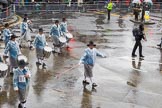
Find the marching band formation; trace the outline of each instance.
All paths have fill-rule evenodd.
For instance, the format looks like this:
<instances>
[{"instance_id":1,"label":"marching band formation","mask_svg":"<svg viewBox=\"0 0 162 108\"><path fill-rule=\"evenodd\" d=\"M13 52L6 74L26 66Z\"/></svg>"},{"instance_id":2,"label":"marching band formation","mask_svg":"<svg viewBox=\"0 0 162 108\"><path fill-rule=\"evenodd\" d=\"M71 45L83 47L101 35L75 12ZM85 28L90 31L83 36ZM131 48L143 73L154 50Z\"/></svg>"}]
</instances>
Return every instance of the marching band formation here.
<instances>
[{"instance_id":1,"label":"marching band formation","mask_svg":"<svg viewBox=\"0 0 162 108\"><path fill-rule=\"evenodd\" d=\"M70 40L70 39L74 38L72 34L68 32L66 18L63 18L61 23L59 23L59 20L56 20L54 24L52 26L49 32L49 37L47 38L51 38L53 43L53 48L51 48L48 44L46 40L46 37L43 31L43 27L38 29L38 33L39 34L35 35L34 41L32 43L32 38L30 32L33 31L29 24L33 23L28 19L26 13L24 16L23 22L21 22L20 27L20 37L16 36L13 32L11 32L9 28L9 24L5 24L5 27L3 31L3 39L5 46L4 51L2 56L0 56L0 78L3 76L7 75L7 69L13 76L13 86L15 91L17 91L19 98L20 104L19 102L18 108L26 108L25 105L29 89L29 85L30 81L31 73L27 65L28 65L28 61L27 57L22 54L21 49L23 45L24 42L27 43L27 48L28 46L29 50L34 49L35 49L36 53L37 60L36 63L37 66L42 66L42 70L47 68L47 66L44 60L49 58L52 52L54 53L58 53L58 54L62 53L62 49L63 47L68 48L69 46L68 44ZM85 86L89 84L90 84L87 79L88 78L89 78L93 88L97 86L97 84L92 80L93 74L92 70L94 66L95 62L96 56L99 56L104 58L107 56L101 53L95 48L97 46L92 42L94 41L90 41L87 45L88 48L85 49L84 53L79 62L76 66L78 66L82 64L84 64L84 76L83 85Z\"/></svg>"},{"instance_id":2,"label":"marching band formation","mask_svg":"<svg viewBox=\"0 0 162 108\"><path fill-rule=\"evenodd\" d=\"M68 43L71 38L73 38L72 34L68 32L66 18L63 18L61 23L60 25L59 20L56 20L54 24L52 26L49 33L49 38L52 38L53 42L53 48L49 47L46 38L45 34L43 32L43 28L38 28L38 33L35 37L33 42L32 43L32 38L30 32L32 32L32 27L31 29L30 25L32 22L28 19L26 14L25 13L23 20L20 25L20 37L16 36L9 28L9 24L7 22L4 26L3 32L2 37L3 35L3 41L5 45L4 51L2 55L0 57L0 78L5 76L6 75L8 70L12 76L13 74L13 82L14 90L17 91L19 98L20 104L19 102L18 108L26 108L25 105L27 96L29 89L29 84L31 75L30 71L28 67L28 62L27 57L22 54L21 49L23 45L22 45L24 42L27 43L29 49L35 49L36 53L37 60L36 65L42 65L42 68L45 69L47 68L46 64L44 60L50 57L51 53L52 52L60 54L63 47L69 47Z\"/></svg>"}]
</instances>

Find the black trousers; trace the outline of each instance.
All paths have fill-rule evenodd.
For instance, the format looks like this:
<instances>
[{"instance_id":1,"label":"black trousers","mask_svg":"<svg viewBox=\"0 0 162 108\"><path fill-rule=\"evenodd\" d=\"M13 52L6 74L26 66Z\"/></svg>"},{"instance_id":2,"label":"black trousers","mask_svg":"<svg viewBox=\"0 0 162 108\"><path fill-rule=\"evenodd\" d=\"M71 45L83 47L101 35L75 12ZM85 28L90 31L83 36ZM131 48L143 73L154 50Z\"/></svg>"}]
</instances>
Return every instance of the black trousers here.
<instances>
[{"instance_id":1,"label":"black trousers","mask_svg":"<svg viewBox=\"0 0 162 108\"><path fill-rule=\"evenodd\" d=\"M138 21L138 14L135 14L135 21Z\"/></svg>"},{"instance_id":2,"label":"black trousers","mask_svg":"<svg viewBox=\"0 0 162 108\"><path fill-rule=\"evenodd\" d=\"M111 10L108 10L108 20L110 20L110 14Z\"/></svg>"},{"instance_id":3,"label":"black trousers","mask_svg":"<svg viewBox=\"0 0 162 108\"><path fill-rule=\"evenodd\" d=\"M139 46L139 56L142 56L142 45L140 40L136 40L136 42L133 49L132 54L133 55L135 55L136 50Z\"/></svg>"},{"instance_id":4,"label":"black trousers","mask_svg":"<svg viewBox=\"0 0 162 108\"><path fill-rule=\"evenodd\" d=\"M141 21L144 21L145 11L142 11Z\"/></svg>"}]
</instances>

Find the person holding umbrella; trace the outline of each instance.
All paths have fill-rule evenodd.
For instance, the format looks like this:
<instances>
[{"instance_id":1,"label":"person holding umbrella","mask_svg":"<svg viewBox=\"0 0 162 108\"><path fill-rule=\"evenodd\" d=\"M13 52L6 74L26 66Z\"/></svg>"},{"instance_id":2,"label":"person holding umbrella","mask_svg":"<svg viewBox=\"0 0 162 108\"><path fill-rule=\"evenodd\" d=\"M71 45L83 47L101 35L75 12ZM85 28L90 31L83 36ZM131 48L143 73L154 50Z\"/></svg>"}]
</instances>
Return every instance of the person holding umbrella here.
<instances>
[{"instance_id":1,"label":"person holding umbrella","mask_svg":"<svg viewBox=\"0 0 162 108\"><path fill-rule=\"evenodd\" d=\"M141 1L139 0L133 0L132 4L133 3L134 4L133 8L134 6L133 11L135 17L135 21L138 21L139 14L141 10L140 11L140 7Z\"/></svg>"}]
</instances>

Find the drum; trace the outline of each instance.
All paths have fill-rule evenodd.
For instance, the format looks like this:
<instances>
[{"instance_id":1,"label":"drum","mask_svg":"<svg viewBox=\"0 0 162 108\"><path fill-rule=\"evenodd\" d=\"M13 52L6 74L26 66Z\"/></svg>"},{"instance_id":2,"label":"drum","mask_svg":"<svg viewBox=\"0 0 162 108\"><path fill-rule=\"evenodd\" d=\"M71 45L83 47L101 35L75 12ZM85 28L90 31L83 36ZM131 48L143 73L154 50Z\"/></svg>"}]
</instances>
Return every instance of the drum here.
<instances>
[{"instance_id":1,"label":"drum","mask_svg":"<svg viewBox=\"0 0 162 108\"><path fill-rule=\"evenodd\" d=\"M45 46L44 49L44 56L45 58L49 58L51 54L52 50L52 48L51 47Z\"/></svg>"},{"instance_id":2,"label":"drum","mask_svg":"<svg viewBox=\"0 0 162 108\"><path fill-rule=\"evenodd\" d=\"M59 38L60 45L59 46L60 48L64 46L67 41L65 37L62 36L60 37Z\"/></svg>"},{"instance_id":3,"label":"drum","mask_svg":"<svg viewBox=\"0 0 162 108\"><path fill-rule=\"evenodd\" d=\"M19 55L18 57L18 61L23 60L25 61L26 64L28 60L26 56L22 55Z\"/></svg>"},{"instance_id":4,"label":"drum","mask_svg":"<svg viewBox=\"0 0 162 108\"><path fill-rule=\"evenodd\" d=\"M69 39L73 38L73 35L72 34L68 32L69 33L64 33L65 36Z\"/></svg>"},{"instance_id":5,"label":"drum","mask_svg":"<svg viewBox=\"0 0 162 108\"><path fill-rule=\"evenodd\" d=\"M66 43L66 38L62 36L60 38L59 36L59 41L62 43Z\"/></svg>"},{"instance_id":6,"label":"drum","mask_svg":"<svg viewBox=\"0 0 162 108\"><path fill-rule=\"evenodd\" d=\"M6 64L2 63L0 63L0 78L2 78L6 76L7 76L7 74L8 66Z\"/></svg>"}]
</instances>

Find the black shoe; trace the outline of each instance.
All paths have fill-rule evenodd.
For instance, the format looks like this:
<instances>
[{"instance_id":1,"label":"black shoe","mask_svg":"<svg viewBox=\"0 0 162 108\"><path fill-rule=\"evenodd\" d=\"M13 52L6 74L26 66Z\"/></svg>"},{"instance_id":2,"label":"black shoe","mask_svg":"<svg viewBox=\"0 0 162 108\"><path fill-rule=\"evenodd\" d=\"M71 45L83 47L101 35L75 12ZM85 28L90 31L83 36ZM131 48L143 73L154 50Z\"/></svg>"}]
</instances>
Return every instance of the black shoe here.
<instances>
[{"instance_id":1,"label":"black shoe","mask_svg":"<svg viewBox=\"0 0 162 108\"><path fill-rule=\"evenodd\" d=\"M127 81L127 84L133 87L137 87L136 86L133 82Z\"/></svg>"},{"instance_id":2,"label":"black shoe","mask_svg":"<svg viewBox=\"0 0 162 108\"><path fill-rule=\"evenodd\" d=\"M56 53L56 51L54 50L52 50L52 53Z\"/></svg>"},{"instance_id":3,"label":"black shoe","mask_svg":"<svg viewBox=\"0 0 162 108\"><path fill-rule=\"evenodd\" d=\"M30 51L33 47L31 46L29 47Z\"/></svg>"},{"instance_id":4,"label":"black shoe","mask_svg":"<svg viewBox=\"0 0 162 108\"><path fill-rule=\"evenodd\" d=\"M90 83L85 80L83 80L83 84L85 84L90 85L88 84Z\"/></svg>"},{"instance_id":5,"label":"black shoe","mask_svg":"<svg viewBox=\"0 0 162 108\"><path fill-rule=\"evenodd\" d=\"M12 72L10 72L10 75L13 76L15 74Z\"/></svg>"},{"instance_id":6,"label":"black shoe","mask_svg":"<svg viewBox=\"0 0 162 108\"><path fill-rule=\"evenodd\" d=\"M133 54L132 53L132 57L137 57L137 55Z\"/></svg>"},{"instance_id":7,"label":"black shoe","mask_svg":"<svg viewBox=\"0 0 162 108\"><path fill-rule=\"evenodd\" d=\"M144 56L142 55L140 55L140 58L144 58Z\"/></svg>"},{"instance_id":8,"label":"black shoe","mask_svg":"<svg viewBox=\"0 0 162 108\"><path fill-rule=\"evenodd\" d=\"M96 92L98 91L94 88L96 87L92 87L92 91L91 89L92 92Z\"/></svg>"},{"instance_id":9,"label":"black shoe","mask_svg":"<svg viewBox=\"0 0 162 108\"><path fill-rule=\"evenodd\" d=\"M20 50L22 47L20 44L19 46Z\"/></svg>"},{"instance_id":10,"label":"black shoe","mask_svg":"<svg viewBox=\"0 0 162 108\"><path fill-rule=\"evenodd\" d=\"M157 46L162 46L159 44L157 44Z\"/></svg>"},{"instance_id":11,"label":"black shoe","mask_svg":"<svg viewBox=\"0 0 162 108\"><path fill-rule=\"evenodd\" d=\"M140 58L140 60L144 60L144 56L142 56L144 55L140 56L139 60Z\"/></svg>"},{"instance_id":12,"label":"black shoe","mask_svg":"<svg viewBox=\"0 0 162 108\"><path fill-rule=\"evenodd\" d=\"M41 63L40 62L36 62L37 65L41 65Z\"/></svg>"},{"instance_id":13,"label":"black shoe","mask_svg":"<svg viewBox=\"0 0 162 108\"><path fill-rule=\"evenodd\" d=\"M98 84L94 83L92 84L92 88L97 87L97 85Z\"/></svg>"},{"instance_id":14,"label":"black shoe","mask_svg":"<svg viewBox=\"0 0 162 108\"><path fill-rule=\"evenodd\" d=\"M43 63L42 68L46 69L46 65L47 64Z\"/></svg>"},{"instance_id":15,"label":"black shoe","mask_svg":"<svg viewBox=\"0 0 162 108\"><path fill-rule=\"evenodd\" d=\"M18 108L22 108L24 107L20 104L22 103L19 103Z\"/></svg>"},{"instance_id":16,"label":"black shoe","mask_svg":"<svg viewBox=\"0 0 162 108\"><path fill-rule=\"evenodd\" d=\"M161 44L157 44L157 47L158 45L161 49Z\"/></svg>"}]
</instances>

